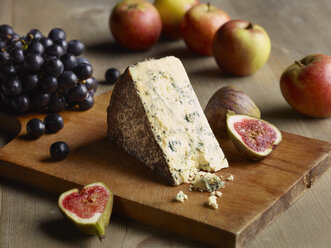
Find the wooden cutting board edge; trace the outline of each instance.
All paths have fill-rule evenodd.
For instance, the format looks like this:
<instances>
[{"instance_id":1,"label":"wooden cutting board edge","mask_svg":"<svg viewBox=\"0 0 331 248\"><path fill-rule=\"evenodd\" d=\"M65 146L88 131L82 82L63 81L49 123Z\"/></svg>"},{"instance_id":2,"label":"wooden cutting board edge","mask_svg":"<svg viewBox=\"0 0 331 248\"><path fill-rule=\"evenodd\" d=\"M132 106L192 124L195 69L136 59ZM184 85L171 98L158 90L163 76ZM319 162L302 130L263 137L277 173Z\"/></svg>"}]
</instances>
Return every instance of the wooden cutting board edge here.
<instances>
[{"instance_id":1,"label":"wooden cutting board edge","mask_svg":"<svg viewBox=\"0 0 331 248\"><path fill-rule=\"evenodd\" d=\"M304 175L296 181L290 189L286 193L276 200L274 204L263 212L254 220L237 233L237 248L245 247L246 244L266 226L269 224L289 208L295 201L299 199L302 194L312 187L312 186L331 166L331 144L326 142L325 142L330 148L328 153L324 154L318 162Z\"/></svg>"}]
</instances>

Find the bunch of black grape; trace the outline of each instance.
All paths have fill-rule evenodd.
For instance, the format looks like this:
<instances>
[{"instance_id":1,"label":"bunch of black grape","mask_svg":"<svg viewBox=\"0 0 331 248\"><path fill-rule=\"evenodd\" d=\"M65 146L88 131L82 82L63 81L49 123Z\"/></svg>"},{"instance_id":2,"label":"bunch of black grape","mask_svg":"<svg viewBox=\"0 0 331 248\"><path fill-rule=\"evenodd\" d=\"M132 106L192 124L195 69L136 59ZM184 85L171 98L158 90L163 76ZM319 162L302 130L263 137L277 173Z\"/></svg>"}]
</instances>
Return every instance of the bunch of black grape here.
<instances>
[{"instance_id":1,"label":"bunch of black grape","mask_svg":"<svg viewBox=\"0 0 331 248\"><path fill-rule=\"evenodd\" d=\"M77 108L81 110L86 110L90 108L94 105L94 101L93 97L97 87L97 82L92 76L93 70L92 66L87 59L80 57L84 50L84 44L80 41L76 40L66 41L66 34L61 28L53 28L46 38L39 30L31 29L25 37L21 37L14 32L13 28L8 25L0 25L0 103L1 109L10 112L22 113L27 111L44 112L59 112L68 108Z\"/></svg>"}]
</instances>

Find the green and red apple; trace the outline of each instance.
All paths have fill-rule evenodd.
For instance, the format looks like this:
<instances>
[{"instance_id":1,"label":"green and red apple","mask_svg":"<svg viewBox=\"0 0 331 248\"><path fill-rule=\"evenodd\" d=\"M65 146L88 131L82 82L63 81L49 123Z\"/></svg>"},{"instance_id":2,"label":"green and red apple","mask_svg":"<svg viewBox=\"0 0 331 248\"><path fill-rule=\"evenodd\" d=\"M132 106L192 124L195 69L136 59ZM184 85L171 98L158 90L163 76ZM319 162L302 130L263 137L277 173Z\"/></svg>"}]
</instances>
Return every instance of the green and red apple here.
<instances>
[{"instance_id":1,"label":"green and red apple","mask_svg":"<svg viewBox=\"0 0 331 248\"><path fill-rule=\"evenodd\" d=\"M145 0L121 0L113 9L109 21L110 30L114 37L116 41L128 49L136 51L147 50L157 42L160 36L162 28L162 23L161 18L157 10L152 3Z\"/></svg>"},{"instance_id":2,"label":"green and red apple","mask_svg":"<svg viewBox=\"0 0 331 248\"><path fill-rule=\"evenodd\" d=\"M180 27L182 19L186 12L195 5L199 4L199 0L155 0L154 4L160 14L162 21L162 33L167 37L173 39L181 39Z\"/></svg>"},{"instance_id":3,"label":"green and red apple","mask_svg":"<svg viewBox=\"0 0 331 248\"><path fill-rule=\"evenodd\" d=\"M192 50L202 55L211 56L212 54L212 45L214 36L217 30L225 23L230 20L229 16L226 12L219 8L215 6L208 4L200 4L193 7L187 12L183 18L181 25L181 34L187 46Z\"/></svg>"},{"instance_id":4,"label":"green and red apple","mask_svg":"<svg viewBox=\"0 0 331 248\"><path fill-rule=\"evenodd\" d=\"M288 67L281 76L280 83L281 92L287 101L294 109L303 114L312 117L327 117L331 116L331 57L323 54L317 54L315 55L310 55L298 61Z\"/></svg>"},{"instance_id":5,"label":"green and red apple","mask_svg":"<svg viewBox=\"0 0 331 248\"><path fill-rule=\"evenodd\" d=\"M271 44L270 39L266 31L260 26L244 20L230 20L230 21L221 26L219 30L216 33L213 42L213 54L218 65L221 70L227 73L238 76L247 76L253 74L261 68L267 61L269 57L271 49Z\"/></svg>"}]
</instances>

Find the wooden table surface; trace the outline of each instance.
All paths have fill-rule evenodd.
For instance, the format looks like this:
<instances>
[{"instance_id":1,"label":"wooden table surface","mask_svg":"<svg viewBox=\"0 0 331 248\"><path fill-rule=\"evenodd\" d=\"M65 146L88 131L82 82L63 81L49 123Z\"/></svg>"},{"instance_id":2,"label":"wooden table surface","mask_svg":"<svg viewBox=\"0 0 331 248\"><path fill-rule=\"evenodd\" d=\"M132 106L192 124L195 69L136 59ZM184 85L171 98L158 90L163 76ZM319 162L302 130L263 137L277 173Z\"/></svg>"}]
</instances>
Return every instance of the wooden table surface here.
<instances>
[{"instance_id":1,"label":"wooden table surface","mask_svg":"<svg viewBox=\"0 0 331 248\"><path fill-rule=\"evenodd\" d=\"M238 0L208 1L222 8L234 19L246 19L263 26L269 34L272 42L272 51L268 63L253 76L241 78L220 75L213 57L201 57L188 50L182 40L173 42L162 40L148 52L134 53L125 50L115 43L109 32L108 25L109 14L116 1L106 0L95 1L81 0L0 0L0 23L12 24L18 34L25 34L32 28L38 28L46 35L52 27L64 27L69 39L81 39L87 46L86 56L94 65L94 74L100 83L98 94L113 88L103 84L105 70L110 67L115 67L123 71L128 65L147 58L153 57L157 58L168 55L175 55L181 59L186 69L203 108L212 94L218 89L226 85L235 85L249 94L259 107L263 118L277 125L281 130L331 142L331 118L315 119L305 117L292 110L282 97L279 86L279 79L283 70L294 61L310 54L317 53L331 54L331 2L327 0L256 0L246 1ZM97 237L86 236L78 231L62 217L57 208L57 197L41 191L0 178L0 248L36 247L171 247L207 247L200 243L117 216L112 216L111 221L106 233L106 238L101 244ZM324 247L331 247L331 171L329 170L291 207L257 235L247 247L251 248Z\"/></svg>"}]
</instances>

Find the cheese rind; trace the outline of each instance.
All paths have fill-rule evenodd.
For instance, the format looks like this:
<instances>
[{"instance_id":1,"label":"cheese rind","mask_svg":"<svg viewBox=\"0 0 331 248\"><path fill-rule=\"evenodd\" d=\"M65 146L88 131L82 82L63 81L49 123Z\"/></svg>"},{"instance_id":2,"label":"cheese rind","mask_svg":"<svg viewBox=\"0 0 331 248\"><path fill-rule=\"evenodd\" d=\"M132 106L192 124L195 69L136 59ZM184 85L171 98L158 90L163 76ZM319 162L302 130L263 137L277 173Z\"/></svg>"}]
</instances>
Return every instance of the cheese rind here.
<instances>
[{"instance_id":1,"label":"cheese rind","mask_svg":"<svg viewBox=\"0 0 331 248\"><path fill-rule=\"evenodd\" d=\"M176 185L189 182L193 174L200 170L210 171L214 172L229 166L209 125L188 78L184 68L180 60L174 57L166 57L158 60L148 60L129 67L117 82L115 86L108 110L108 136L126 150L151 168L160 172L171 184Z\"/></svg>"}]
</instances>

